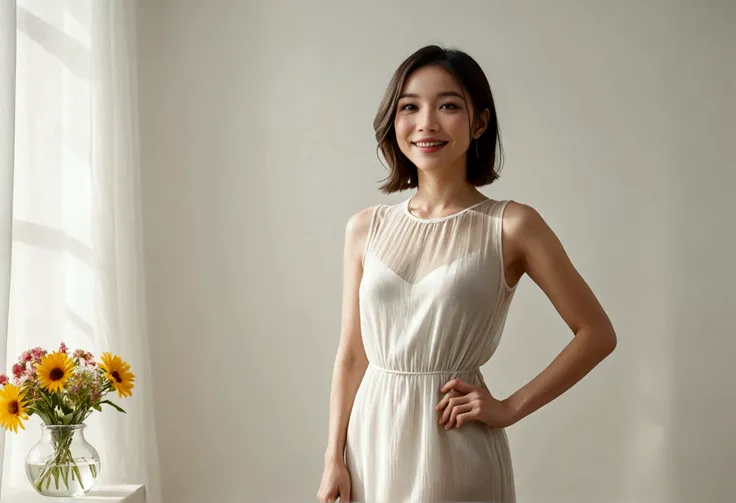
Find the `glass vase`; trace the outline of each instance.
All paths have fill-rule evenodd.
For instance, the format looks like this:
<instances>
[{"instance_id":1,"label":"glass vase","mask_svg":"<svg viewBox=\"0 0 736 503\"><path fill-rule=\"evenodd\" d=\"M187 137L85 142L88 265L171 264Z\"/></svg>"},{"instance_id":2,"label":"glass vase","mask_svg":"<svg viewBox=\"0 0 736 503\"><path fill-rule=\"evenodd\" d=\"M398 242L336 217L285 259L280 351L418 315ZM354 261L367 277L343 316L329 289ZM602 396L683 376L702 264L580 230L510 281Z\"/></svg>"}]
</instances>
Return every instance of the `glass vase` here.
<instances>
[{"instance_id":1,"label":"glass vase","mask_svg":"<svg viewBox=\"0 0 736 503\"><path fill-rule=\"evenodd\" d=\"M41 424L41 438L32 448L27 455L25 465L27 477L34 488L38 493L45 496L66 497L77 497L85 495L92 487L99 473L100 465L99 455L95 448L86 441L84 434L85 424L73 425L49 425Z\"/></svg>"}]
</instances>

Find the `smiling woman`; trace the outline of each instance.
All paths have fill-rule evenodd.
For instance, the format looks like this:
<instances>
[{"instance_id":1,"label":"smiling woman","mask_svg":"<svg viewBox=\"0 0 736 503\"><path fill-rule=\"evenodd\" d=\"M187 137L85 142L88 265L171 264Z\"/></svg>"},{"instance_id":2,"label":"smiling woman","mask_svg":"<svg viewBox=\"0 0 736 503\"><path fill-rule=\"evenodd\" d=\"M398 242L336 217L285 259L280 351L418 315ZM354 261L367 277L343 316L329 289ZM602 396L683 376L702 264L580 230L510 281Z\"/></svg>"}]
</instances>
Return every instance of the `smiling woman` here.
<instances>
[{"instance_id":1,"label":"smiling woman","mask_svg":"<svg viewBox=\"0 0 736 503\"><path fill-rule=\"evenodd\" d=\"M380 189L387 193L418 187L418 167L447 164L447 159L451 159L462 169L467 166L467 181L474 186L487 185L498 179L501 166L502 148L494 98L488 82L480 66L471 57L460 51L448 51L435 46L429 46L407 58L396 71L386 90L374 122L375 135L380 150L390 167L390 176ZM439 152L443 154L431 158L417 157L416 153L433 154ZM426 132L426 126L439 128L433 135ZM433 141L448 145L450 149L434 146ZM433 124L419 124L426 120ZM472 154L465 157L467 150Z\"/></svg>"},{"instance_id":2,"label":"smiling woman","mask_svg":"<svg viewBox=\"0 0 736 503\"><path fill-rule=\"evenodd\" d=\"M324 473L318 494L320 501L461 501L516 502L516 493L509 445L505 430L567 390L613 350L616 337L604 311L570 262L556 236L531 207L511 201L488 199L476 188L496 181L498 126L491 90L479 65L466 53L429 46L409 57L394 74L374 123L378 145L389 163L390 175L382 189L385 193L417 188L416 194L398 204L377 206L357 212L347 223L344 254L343 325L333 379L329 437ZM511 302L523 273L539 285L577 336L555 361L535 379L505 400L496 399L485 384L480 368L492 357L500 341Z\"/></svg>"}]
</instances>

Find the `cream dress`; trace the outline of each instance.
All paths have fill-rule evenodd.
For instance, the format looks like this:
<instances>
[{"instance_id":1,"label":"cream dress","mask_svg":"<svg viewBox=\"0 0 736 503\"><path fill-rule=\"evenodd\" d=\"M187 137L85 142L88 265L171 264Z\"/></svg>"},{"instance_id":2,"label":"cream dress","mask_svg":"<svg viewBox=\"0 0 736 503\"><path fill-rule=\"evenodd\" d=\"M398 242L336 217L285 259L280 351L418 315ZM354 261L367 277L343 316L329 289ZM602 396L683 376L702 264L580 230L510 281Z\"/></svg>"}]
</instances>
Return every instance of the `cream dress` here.
<instances>
[{"instance_id":1,"label":"cream dress","mask_svg":"<svg viewBox=\"0 0 736 503\"><path fill-rule=\"evenodd\" d=\"M476 501L510 503L515 501L513 472L506 432L473 420L459 428L446 431L435 408L442 397L440 387L455 376L474 385L484 384L480 367L489 360L498 345L515 288L509 288L504 275L501 235L502 214L508 201L485 200L450 216L422 220L408 210L409 199L395 205L380 205L373 210L364 259L364 270L359 292L362 336L369 366L357 392L348 425L345 457L352 481L351 500L372 503Z\"/></svg>"}]
</instances>

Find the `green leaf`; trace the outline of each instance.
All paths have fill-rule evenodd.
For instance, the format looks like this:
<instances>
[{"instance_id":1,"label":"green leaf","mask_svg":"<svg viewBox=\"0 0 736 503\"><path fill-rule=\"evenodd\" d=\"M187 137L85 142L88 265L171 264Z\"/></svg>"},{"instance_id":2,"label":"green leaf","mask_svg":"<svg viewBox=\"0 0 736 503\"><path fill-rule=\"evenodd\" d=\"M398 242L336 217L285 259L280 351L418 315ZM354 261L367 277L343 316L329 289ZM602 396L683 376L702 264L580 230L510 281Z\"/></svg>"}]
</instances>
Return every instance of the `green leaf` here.
<instances>
[{"instance_id":1,"label":"green leaf","mask_svg":"<svg viewBox=\"0 0 736 503\"><path fill-rule=\"evenodd\" d=\"M51 422L50 416L44 411L37 411L37 415L43 420L44 424L45 424L49 425L54 423Z\"/></svg>"},{"instance_id":2,"label":"green leaf","mask_svg":"<svg viewBox=\"0 0 736 503\"><path fill-rule=\"evenodd\" d=\"M81 487L85 490L81 474L78 467L76 463L74 463L73 470L77 477ZM72 475L72 481L74 477Z\"/></svg>"},{"instance_id":3,"label":"green leaf","mask_svg":"<svg viewBox=\"0 0 736 503\"><path fill-rule=\"evenodd\" d=\"M112 402L108 400L103 400L99 403L102 404L107 404L111 406L120 412L125 413L126 413L125 410L120 407Z\"/></svg>"},{"instance_id":4,"label":"green leaf","mask_svg":"<svg viewBox=\"0 0 736 503\"><path fill-rule=\"evenodd\" d=\"M47 394L41 391L40 395L43 402L44 403L51 409L55 408L54 407L53 401L51 397Z\"/></svg>"}]
</instances>

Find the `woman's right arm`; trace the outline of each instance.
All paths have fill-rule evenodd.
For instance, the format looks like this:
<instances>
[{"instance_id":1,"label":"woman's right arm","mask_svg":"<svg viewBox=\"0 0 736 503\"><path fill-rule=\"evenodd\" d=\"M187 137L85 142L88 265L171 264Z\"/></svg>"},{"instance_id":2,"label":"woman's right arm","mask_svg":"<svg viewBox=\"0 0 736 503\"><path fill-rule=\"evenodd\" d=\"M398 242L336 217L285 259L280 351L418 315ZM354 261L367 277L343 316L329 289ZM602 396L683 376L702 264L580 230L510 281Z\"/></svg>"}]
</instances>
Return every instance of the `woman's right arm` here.
<instances>
[{"instance_id":1,"label":"woman's right arm","mask_svg":"<svg viewBox=\"0 0 736 503\"><path fill-rule=\"evenodd\" d=\"M340 337L333 370L330 404L328 442L325 457L325 463L343 463L347 432L348 422L356 394L368 365L361 334L358 291L363 271L362 262L373 208L366 208L353 215L348 221L346 226L343 259L343 284Z\"/></svg>"}]
</instances>

